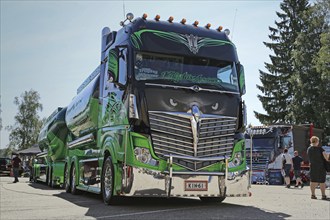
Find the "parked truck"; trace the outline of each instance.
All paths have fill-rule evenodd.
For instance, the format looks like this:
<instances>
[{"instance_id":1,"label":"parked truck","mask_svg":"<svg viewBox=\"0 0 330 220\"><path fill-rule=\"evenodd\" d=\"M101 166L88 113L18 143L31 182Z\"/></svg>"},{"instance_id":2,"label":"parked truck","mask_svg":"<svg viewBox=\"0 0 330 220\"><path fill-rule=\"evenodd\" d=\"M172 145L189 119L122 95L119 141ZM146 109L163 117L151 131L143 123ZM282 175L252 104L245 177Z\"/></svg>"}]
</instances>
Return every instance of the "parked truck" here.
<instances>
[{"instance_id":1,"label":"parked truck","mask_svg":"<svg viewBox=\"0 0 330 220\"><path fill-rule=\"evenodd\" d=\"M283 184L283 180L281 172L282 166L282 155L284 148L288 149L289 154L293 157L294 151L298 151L299 155L303 158L304 162L302 167L306 176L304 176L303 180L308 181L308 176L309 164L308 160L307 149L310 144L309 140L312 135L318 136L322 141L323 130L314 128L312 125L308 126L298 125L270 125L268 126L252 126L246 130L246 137L247 157L248 163L252 163L252 183L267 183L277 185Z\"/></svg>"},{"instance_id":2,"label":"parked truck","mask_svg":"<svg viewBox=\"0 0 330 220\"><path fill-rule=\"evenodd\" d=\"M122 22L123 27L116 32L106 27L102 31L102 40L100 65L90 74L77 90L77 94L66 108L58 109L45 125L40 135L40 141L48 150L48 155L52 162L48 169L49 183L64 184L65 190L74 194L85 191L101 194L106 205L115 203L117 196L198 197L204 201L222 201L228 196L249 196L249 174L246 159L244 132L246 121L245 106L241 96L245 94L244 69L239 61L235 47L221 27L211 30L209 24L204 27L199 27L197 21L191 25L187 24L185 19L176 23L171 16L167 21L163 21L157 16L153 19L148 19L146 14L134 20L133 15L129 13L126 21Z\"/></svg>"}]
</instances>

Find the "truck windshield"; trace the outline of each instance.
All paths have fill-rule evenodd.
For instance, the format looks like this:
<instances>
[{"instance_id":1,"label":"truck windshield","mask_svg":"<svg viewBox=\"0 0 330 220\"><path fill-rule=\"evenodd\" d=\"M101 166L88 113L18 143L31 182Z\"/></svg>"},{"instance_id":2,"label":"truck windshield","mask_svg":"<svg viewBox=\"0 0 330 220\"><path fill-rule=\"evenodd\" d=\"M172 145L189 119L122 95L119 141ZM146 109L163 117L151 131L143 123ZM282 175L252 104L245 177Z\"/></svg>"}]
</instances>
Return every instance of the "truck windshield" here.
<instances>
[{"instance_id":1,"label":"truck windshield","mask_svg":"<svg viewBox=\"0 0 330 220\"><path fill-rule=\"evenodd\" d=\"M233 62L214 60L214 59L195 57L185 57L164 55L160 54L138 52L135 57L135 79L139 81L152 81L156 83L173 84L185 86L198 85L202 86L203 88L228 90L233 91L238 91L238 80L235 66Z\"/></svg>"},{"instance_id":2,"label":"truck windshield","mask_svg":"<svg viewBox=\"0 0 330 220\"><path fill-rule=\"evenodd\" d=\"M256 149L266 149L264 148L270 149L274 149L275 143L275 139L273 138L262 138L260 139L253 139L253 148ZM249 147L248 145L247 147Z\"/></svg>"}]
</instances>

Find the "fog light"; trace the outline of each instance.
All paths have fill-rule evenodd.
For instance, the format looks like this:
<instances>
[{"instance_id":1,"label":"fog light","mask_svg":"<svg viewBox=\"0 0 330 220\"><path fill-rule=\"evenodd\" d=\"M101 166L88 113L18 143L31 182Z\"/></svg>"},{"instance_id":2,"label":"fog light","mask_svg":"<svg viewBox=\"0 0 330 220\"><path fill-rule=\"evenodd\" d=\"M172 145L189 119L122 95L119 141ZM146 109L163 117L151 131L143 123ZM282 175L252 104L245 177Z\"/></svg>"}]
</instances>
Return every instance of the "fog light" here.
<instances>
[{"instance_id":1,"label":"fog light","mask_svg":"<svg viewBox=\"0 0 330 220\"><path fill-rule=\"evenodd\" d=\"M233 157L232 161L230 161L228 165L230 167L228 168L236 167L240 165L241 165L242 161L242 153L240 152L236 152L234 155L234 159Z\"/></svg>"}]
</instances>

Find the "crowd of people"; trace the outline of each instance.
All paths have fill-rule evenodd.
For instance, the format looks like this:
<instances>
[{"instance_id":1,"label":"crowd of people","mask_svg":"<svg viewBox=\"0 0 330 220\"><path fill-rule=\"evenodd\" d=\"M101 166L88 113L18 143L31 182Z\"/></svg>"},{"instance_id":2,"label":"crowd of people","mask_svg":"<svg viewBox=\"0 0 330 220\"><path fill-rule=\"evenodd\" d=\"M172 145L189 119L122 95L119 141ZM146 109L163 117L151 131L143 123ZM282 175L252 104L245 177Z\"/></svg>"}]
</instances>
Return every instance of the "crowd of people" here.
<instances>
[{"instance_id":1,"label":"crowd of people","mask_svg":"<svg viewBox=\"0 0 330 220\"><path fill-rule=\"evenodd\" d=\"M307 150L307 152L310 168L309 172L310 174L310 181L311 199L317 199L315 191L318 186L320 188L322 197L320 198L323 200L329 200L325 192L326 186L325 181L326 183L326 178L327 172L326 167L326 163L330 163L330 154L327 154L323 148L319 146L319 138L313 135L310 139L310 145ZM299 156L298 151L294 151L294 157L291 157L289 153L287 148L285 148L283 154L283 159L282 157L283 164L283 168L285 175L284 179L285 179L286 188L290 188L290 172L293 171L296 182L295 187L299 187L299 184L303 189L304 185L300 177L301 173L301 166L303 163L303 157Z\"/></svg>"}]
</instances>

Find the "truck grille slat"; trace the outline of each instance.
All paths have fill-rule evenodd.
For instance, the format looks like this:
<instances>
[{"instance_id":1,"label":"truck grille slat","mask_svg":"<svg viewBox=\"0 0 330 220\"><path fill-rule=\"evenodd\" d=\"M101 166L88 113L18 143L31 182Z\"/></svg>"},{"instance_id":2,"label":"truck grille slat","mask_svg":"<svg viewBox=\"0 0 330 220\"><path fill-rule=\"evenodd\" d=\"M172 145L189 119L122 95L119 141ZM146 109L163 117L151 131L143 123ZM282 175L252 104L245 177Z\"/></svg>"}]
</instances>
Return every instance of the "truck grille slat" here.
<instances>
[{"instance_id":1,"label":"truck grille slat","mask_svg":"<svg viewBox=\"0 0 330 220\"><path fill-rule=\"evenodd\" d=\"M173 162L190 170L197 171L218 162L213 160L209 161L197 161L193 158L202 158L226 156L231 156L234 143L234 136L236 129L236 118L214 115L205 115L201 114L197 123L198 128L194 128L191 121L195 120L193 117L192 113L176 112L177 113L165 112L149 111L152 144L156 155L161 158L167 159L168 155L173 155ZM192 159L186 159L176 158L175 155L190 157Z\"/></svg>"},{"instance_id":2,"label":"truck grille slat","mask_svg":"<svg viewBox=\"0 0 330 220\"><path fill-rule=\"evenodd\" d=\"M163 121L167 121L177 123L175 124L179 124L183 123L188 125L186 126L190 126L190 121L185 118L178 117L174 115L170 116L164 115L160 115L156 113L149 112L150 119L163 119Z\"/></svg>"},{"instance_id":3,"label":"truck grille slat","mask_svg":"<svg viewBox=\"0 0 330 220\"><path fill-rule=\"evenodd\" d=\"M157 142L155 142L155 145L157 145L157 148L154 149L162 151L160 150L163 150L165 151L165 149L171 149L172 151L181 152L179 151L184 151L188 153L188 154L192 152L192 150L188 148L189 149L185 148L187 146L181 145L182 146L178 145L175 146L171 145L165 144Z\"/></svg>"},{"instance_id":4,"label":"truck grille slat","mask_svg":"<svg viewBox=\"0 0 330 220\"><path fill-rule=\"evenodd\" d=\"M172 122L165 122L167 126L168 125L174 125L179 128L181 127L182 128L188 130L190 129L190 126L188 125L183 125ZM158 123L160 126L163 122L164 124L164 120L154 119L153 118L153 123Z\"/></svg>"},{"instance_id":5,"label":"truck grille slat","mask_svg":"<svg viewBox=\"0 0 330 220\"><path fill-rule=\"evenodd\" d=\"M217 125L205 127L201 127L201 130L219 130L217 129L221 128L221 130L224 125L220 124L221 125ZM230 127L230 126L234 127L237 125L233 124L229 124L231 125L225 125L226 126ZM212 124L214 123L210 123L208 124Z\"/></svg>"},{"instance_id":6,"label":"truck grille slat","mask_svg":"<svg viewBox=\"0 0 330 220\"><path fill-rule=\"evenodd\" d=\"M169 143L173 143L177 142L187 145L188 145L192 142L189 142L189 140L181 140L177 138L178 139L170 138L172 137L163 136L155 134L153 136L153 140L156 141L167 141Z\"/></svg>"}]
</instances>

